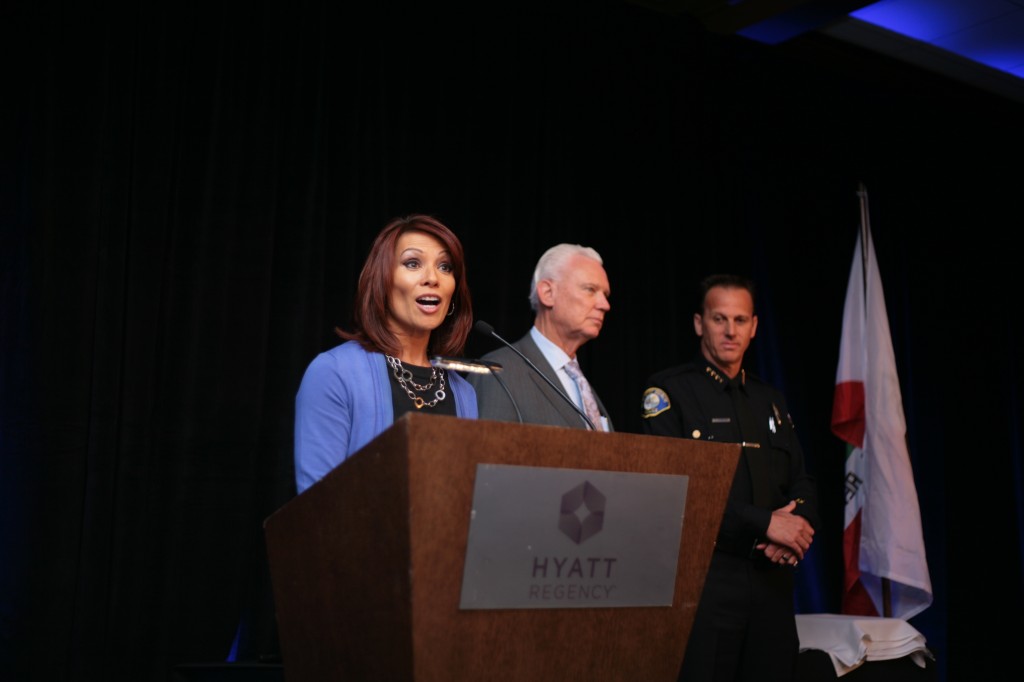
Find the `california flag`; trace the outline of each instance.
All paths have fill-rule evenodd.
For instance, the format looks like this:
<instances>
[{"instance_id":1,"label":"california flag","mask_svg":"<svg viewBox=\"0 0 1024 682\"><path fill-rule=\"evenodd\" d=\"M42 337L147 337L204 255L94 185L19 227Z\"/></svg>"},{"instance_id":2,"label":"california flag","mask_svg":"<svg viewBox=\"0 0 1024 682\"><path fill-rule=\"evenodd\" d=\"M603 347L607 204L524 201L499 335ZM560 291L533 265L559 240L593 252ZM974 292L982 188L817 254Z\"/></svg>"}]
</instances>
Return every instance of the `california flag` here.
<instances>
[{"instance_id":1,"label":"california flag","mask_svg":"<svg viewBox=\"0 0 1024 682\"><path fill-rule=\"evenodd\" d=\"M865 227L858 236L846 296L832 419L832 432L847 443L844 548L845 573L842 612L849 615L885 616L907 619L926 609L932 602L932 591L925 551L918 500L906 440L906 425L882 286L865 212ZM887 580L891 612L886 612L882 589Z\"/></svg>"}]
</instances>

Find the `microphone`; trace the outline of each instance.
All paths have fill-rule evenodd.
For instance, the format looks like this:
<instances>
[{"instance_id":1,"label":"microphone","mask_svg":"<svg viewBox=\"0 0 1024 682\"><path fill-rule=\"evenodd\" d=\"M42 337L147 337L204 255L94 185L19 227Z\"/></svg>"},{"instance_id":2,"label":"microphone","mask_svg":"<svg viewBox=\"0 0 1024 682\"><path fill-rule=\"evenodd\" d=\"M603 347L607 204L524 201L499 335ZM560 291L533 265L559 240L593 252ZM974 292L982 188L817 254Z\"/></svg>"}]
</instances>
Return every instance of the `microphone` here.
<instances>
[{"instance_id":1,"label":"microphone","mask_svg":"<svg viewBox=\"0 0 1024 682\"><path fill-rule=\"evenodd\" d=\"M498 374L503 368L500 363L479 359L472 359L436 356L430 360L431 365L440 368L471 373L486 374L491 373L507 394L515 410L519 423L523 423L523 419L517 404L507 386Z\"/></svg>"},{"instance_id":2,"label":"microphone","mask_svg":"<svg viewBox=\"0 0 1024 682\"><path fill-rule=\"evenodd\" d=\"M477 320L474 326L474 330L482 334L493 337L514 352L563 399L578 413L591 430L597 431L596 427L583 410L582 410L529 359L517 348L497 334L491 325L481 320ZM510 393L510 397L515 407L515 402ZM516 406L517 415L520 412ZM493 375L497 378L497 374Z\"/></svg>"},{"instance_id":3,"label":"microphone","mask_svg":"<svg viewBox=\"0 0 1024 682\"><path fill-rule=\"evenodd\" d=\"M510 398L517 415L519 423L523 423L522 415L511 393L504 382L498 374L503 368L500 363L479 359L473 359L454 357L436 356L430 360L432 366L455 371L482 374L491 373Z\"/></svg>"},{"instance_id":4,"label":"microphone","mask_svg":"<svg viewBox=\"0 0 1024 682\"><path fill-rule=\"evenodd\" d=\"M453 357L434 356L430 361L431 365L439 368L463 372L482 374L494 372L499 372L503 369L502 364L485 360Z\"/></svg>"}]
</instances>

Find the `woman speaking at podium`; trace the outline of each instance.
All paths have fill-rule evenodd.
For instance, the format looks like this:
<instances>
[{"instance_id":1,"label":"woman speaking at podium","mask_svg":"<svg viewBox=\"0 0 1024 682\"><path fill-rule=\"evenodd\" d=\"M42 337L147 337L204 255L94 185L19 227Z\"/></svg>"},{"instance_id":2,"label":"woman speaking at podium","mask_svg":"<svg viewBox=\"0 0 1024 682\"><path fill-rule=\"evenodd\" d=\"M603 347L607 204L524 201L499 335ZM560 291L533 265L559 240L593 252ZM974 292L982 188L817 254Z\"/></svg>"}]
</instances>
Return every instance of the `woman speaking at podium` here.
<instances>
[{"instance_id":1,"label":"woman speaking at podium","mask_svg":"<svg viewBox=\"0 0 1024 682\"><path fill-rule=\"evenodd\" d=\"M397 418L410 410L476 419L477 411L475 391L459 374L430 366L431 355L460 356L474 321L462 246L453 232L436 218L425 215L412 215L390 221L375 238L360 275L354 305L352 331L334 330L345 342L316 356L306 369L296 399L294 458L297 489L299 494L394 423Z\"/></svg>"}]
</instances>

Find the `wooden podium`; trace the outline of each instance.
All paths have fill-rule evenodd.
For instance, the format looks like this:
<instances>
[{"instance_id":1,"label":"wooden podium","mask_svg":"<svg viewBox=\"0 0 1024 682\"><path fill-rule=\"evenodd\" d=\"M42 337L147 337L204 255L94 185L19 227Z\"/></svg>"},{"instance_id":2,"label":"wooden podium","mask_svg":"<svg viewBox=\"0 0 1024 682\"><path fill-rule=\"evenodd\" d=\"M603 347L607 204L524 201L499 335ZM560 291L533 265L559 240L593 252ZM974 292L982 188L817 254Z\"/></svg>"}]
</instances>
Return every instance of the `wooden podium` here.
<instances>
[{"instance_id":1,"label":"wooden podium","mask_svg":"<svg viewBox=\"0 0 1024 682\"><path fill-rule=\"evenodd\" d=\"M286 682L509 680L536 682L546 680L617 680L674 681L678 674L739 453L738 445L619 433L609 433L411 413L266 519L264 525ZM478 463L689 476L688 488L672 606L657 607L460 610L460 593Z\"/></svg>"}]
</instances>

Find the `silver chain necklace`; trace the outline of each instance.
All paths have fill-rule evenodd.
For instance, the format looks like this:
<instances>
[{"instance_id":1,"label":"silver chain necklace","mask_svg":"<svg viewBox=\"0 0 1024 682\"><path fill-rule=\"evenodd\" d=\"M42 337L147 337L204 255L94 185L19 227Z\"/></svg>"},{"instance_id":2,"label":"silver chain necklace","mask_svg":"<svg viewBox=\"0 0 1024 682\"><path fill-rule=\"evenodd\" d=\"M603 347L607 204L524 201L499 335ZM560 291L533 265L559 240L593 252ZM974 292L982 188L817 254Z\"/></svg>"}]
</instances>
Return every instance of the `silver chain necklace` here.
<instances>
[{"instance_id":1,"label":"silver chain necklace","mask_svg":"<svg viewBox=\"0 0 1024 682\"><path fill-rule=\"evenodd\" d=\"M435 406L439 401L443 401L446 396L444 374L444 370L432 367L431 381L424 385L415 384L413 374L404 367L399 359L386 354L386 360L393 370L393 374L401 387L412 401L417 409ZM413 390L426 391L433 387L434 381L439 379L438 390L434 393L435 399L426 403L423 398L415 394Z\"/></svg>"}]
</instances>

